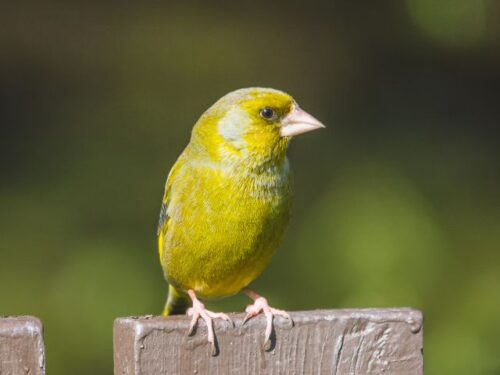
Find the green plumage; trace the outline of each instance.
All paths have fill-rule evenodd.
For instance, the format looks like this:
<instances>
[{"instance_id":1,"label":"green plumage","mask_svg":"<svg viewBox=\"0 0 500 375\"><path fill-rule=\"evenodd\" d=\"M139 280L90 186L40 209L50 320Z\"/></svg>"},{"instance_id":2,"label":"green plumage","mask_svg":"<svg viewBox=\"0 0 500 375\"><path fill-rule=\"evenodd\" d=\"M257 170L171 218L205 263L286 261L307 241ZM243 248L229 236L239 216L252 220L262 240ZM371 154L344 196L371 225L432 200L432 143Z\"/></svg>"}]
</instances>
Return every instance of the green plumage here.
<instances>
[{"instance_id":1,"label":"green plumage","mask_svg":"<svg viewBox=\"0 0 500 375\"><path fill-rule=\"evenodd\" d=\"M194 128L190 142L173 167L168 177L159 223L159 254L165 277L171 286L164 314L183 313L189 305L189 299L185 293L190 288L203 298L215 298L235 294L250 283L265 269L281 240L290 217L291 195L291 174L285 154L290 138L280 136L279 119L268 121L258 115L262 107L270 105L285 116L295 104L291 97L281 92L268 89L245 89L229 94L211 107L200 119Z\"/></svg>"}]
</instances>

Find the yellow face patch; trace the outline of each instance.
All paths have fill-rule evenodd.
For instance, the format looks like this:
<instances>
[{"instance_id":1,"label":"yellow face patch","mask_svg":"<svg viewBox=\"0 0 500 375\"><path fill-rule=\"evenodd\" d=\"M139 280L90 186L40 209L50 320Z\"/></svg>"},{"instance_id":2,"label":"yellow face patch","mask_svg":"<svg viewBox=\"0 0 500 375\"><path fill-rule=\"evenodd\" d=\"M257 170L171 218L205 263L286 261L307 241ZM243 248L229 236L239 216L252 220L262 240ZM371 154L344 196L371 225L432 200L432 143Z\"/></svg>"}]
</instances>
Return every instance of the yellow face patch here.
<instances>
[{"instance_id":1,"label":"yellow face patch","mask_svg":"<svg viewBox=\"0 0 500 375\"><path fill-rule=\"evenodd\" d=\"M227 160L232 163L247 160L255 165L266 163L272 159L278 161L284 159L287 146L289 141L280 135L281 121L296 105L292 97L285 93L274 89L256 88L249 88L235 91L224 96L205 112L196 125L193 131L192 143L201 145L210 155L213 160Z\"/></svg>"},{"instance_id":2,"label":"yellow face patch","mask_svg":"<svg viewBox=\"0 0 500 375\"><path fill-rule=\"evenodd\" d=\"M250 98L241 102L241 106L251 118L254 126L261 126L272 125L279 126L281 119L289 113L293 109L294 101L289 95L279 91L273 90L256 90L250 94Z\"/></svg>"},{"instance_id":3,"label":"yellow face patch","mask_svg":"<svg viewBox=\"0 0 500 375\"><path fill-rule=\"evenodd\" d=\"M280 135L281 120L292 110L295 104L293 99L288 95L280 91L268 89L243 89L228 95L215 104L213 110L223 115L218 119L217 130L223 141L221 146L231 153L235 151L245 154L251 154L254 160L267 159L275 156L280 158L284 155L288 141L283 139Z\"/></svg>"}]
</instances>

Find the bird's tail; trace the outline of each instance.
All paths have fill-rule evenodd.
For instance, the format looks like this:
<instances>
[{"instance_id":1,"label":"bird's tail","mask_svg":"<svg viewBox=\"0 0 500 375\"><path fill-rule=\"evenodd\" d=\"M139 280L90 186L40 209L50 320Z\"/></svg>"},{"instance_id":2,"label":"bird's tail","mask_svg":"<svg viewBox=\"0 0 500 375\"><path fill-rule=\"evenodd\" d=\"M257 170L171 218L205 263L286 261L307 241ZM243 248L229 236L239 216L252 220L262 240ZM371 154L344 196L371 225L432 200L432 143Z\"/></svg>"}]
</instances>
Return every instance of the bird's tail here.
<instances>
[{"instance_id":1,"label":"bird's tail","mask_svg":"<svg viewBox=\"0 0 500 375\"><path fill-rule=\"evenodd\" d=\"M169 285L169 289L168 296L162 315L166 316L186 313L186 311L191 305L191 301L188 295L179 291L171 285Z\"/></svg>"}]
</instances>

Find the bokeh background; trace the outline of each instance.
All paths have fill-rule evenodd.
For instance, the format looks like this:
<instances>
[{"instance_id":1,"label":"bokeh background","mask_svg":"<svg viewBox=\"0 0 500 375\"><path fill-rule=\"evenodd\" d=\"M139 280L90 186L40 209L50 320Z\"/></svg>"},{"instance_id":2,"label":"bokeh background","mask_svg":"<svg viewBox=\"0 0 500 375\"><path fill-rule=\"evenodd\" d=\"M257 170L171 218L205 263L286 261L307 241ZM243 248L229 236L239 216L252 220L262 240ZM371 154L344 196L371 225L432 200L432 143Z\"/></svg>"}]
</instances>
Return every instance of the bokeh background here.
<instances>
[{"instance_id":1,"label":"bokeh background","mask_svg":"<svg viewBox=\"0 0 500 375\"><path fill-rule=\"evenodd\" d=\"M422 309L425 315L425 365L427 374L500 374L500 158L499 144L500 106L500 2L493 0L425 0L234 3L210 1L192 3L46 0L2 3L0 51L0 314L35 314L45 322L49 374L112 374L112 322L118 316L159 313L167 291L157 259L155 231L164 181L173 162L188 141L193 123L207 107L228 91L247 86L268 86L284 90L329 127L294 140L289 155L295 171L296 193L294 215L286 239L272 264L253 286L279 307L290 309L408 306ZM208 303L210 308L241 312L248 300L240 296Z\"/></svg>"}]
</instances>

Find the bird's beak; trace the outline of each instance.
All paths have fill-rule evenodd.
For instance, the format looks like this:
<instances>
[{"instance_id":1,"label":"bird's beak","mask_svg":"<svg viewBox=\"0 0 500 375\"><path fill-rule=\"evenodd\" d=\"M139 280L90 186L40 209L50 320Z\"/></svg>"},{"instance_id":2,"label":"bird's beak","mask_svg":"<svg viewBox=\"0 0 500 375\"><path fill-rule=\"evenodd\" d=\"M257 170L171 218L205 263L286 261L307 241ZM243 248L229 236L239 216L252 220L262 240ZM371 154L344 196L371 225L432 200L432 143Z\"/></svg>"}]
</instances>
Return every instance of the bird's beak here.
<instances>
[{"instance_id":1,"label":"bird's beak","mask_svg":"<svg viewBox=\"0 0 500 375\"><path fill-rule=\"evenodd\" d=\"M280 131L281 136L293 136L301 134L317 129L325 127L321 122L309 114L298 107L295 107L289 114L282 119L281 123L282 125Z\"/></svg>"}]
</instances>

